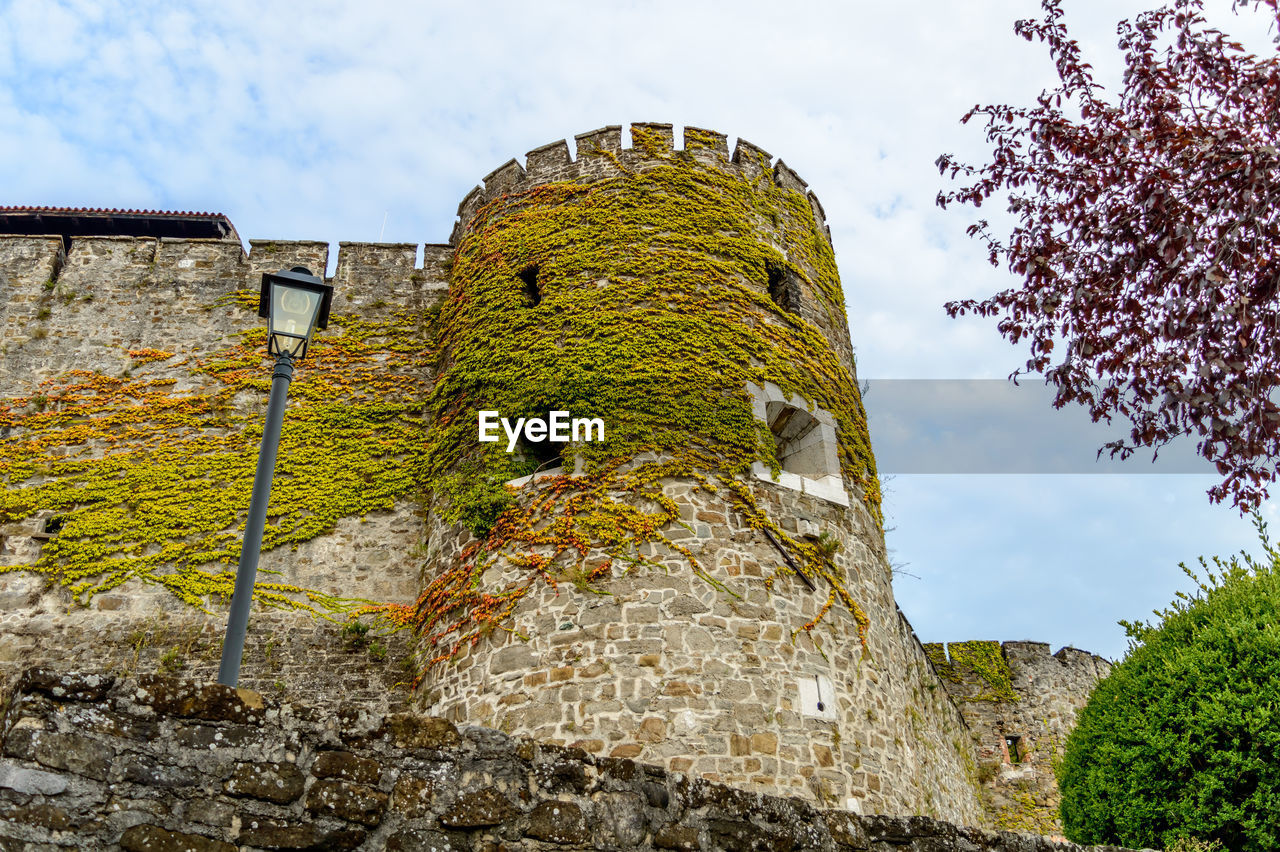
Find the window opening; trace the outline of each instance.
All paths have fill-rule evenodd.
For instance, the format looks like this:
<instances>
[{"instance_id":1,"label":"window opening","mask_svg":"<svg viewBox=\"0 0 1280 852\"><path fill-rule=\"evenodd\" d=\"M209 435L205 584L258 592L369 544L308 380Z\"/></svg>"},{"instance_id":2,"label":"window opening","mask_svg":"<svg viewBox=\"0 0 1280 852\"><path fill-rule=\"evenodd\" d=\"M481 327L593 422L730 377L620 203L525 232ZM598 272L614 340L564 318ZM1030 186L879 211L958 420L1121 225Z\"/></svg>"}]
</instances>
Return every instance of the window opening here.
<instances>
[{"instance_id":1,"label":"window opening","mask_svg":"<svg viewBox=\"0 0 1280 852\"><path fill-rule=\"evenodd\" d=\"M768 279L768 291L771 298L782 310L792 313L799 313L800 301L800 284L799 277L792 271L782 266L772 265L767 267Z\"/></svg>"},{"instance_id":2,"label":"window opening","mask_svg":"<svg viewBox=\"0 0 1280 852\"><path fill-rule=\"evenodd\" d=\"M778 403L770 403L768 407L770 431L774 437L776 454L782 470L802 475L823 476L831 472L826 469L826 460L820 451L820 441L810 440L811 433L819 426L819 421L807 412L797 407Z\"/></svg>"},{"instance_id":3,"label":"window opening","mask_svg":"<svg viewBox=\"0 0 1280 852\"><path fill-rule=\"evenodd\" d=\"M54 538L61 530L65 521L65 516L59 515L54 515L44 519L40 531L32 534L32 538L39 541L48 541Z\"/></svg>"},{"instance_id":4,"label":"window opening","mask_svg":"<svg viewBox=\"0 0 1280 852\"><path fill-rule=\"evenodd\" d=\"M1012 764L1020 764L1022 761L1022 757L1020 745L1021 737L1013 736L1005 736L1005 742L1009 755L1009 759Z\"/></svg>"},{"instance_id":5,"label":"window opening","mask_svg":"<svg viewBox=\"0 0 1280 852\"><path fill-rule=\"evenodd\" d=\"M523 284L522 293L526 307L535 307L542 301L541 289L538 282L538 275L539 269L537 265L531 265L520 271L517 276Z\"/></svg>"},{"instance_id":6,"label":"window opening","mask_svg":"<svg viewBox=\"0 0 1280 852\"><path fill-rule=\"evenodd\" d=\"M517 443L518 450L529 460L535 460L538 464L538 469L542 470L560 465L562 461L562 450L568 445L562 442L556 442L545 440L538 442L530 441L522 436Z\"/></svg>"}]
</instances>

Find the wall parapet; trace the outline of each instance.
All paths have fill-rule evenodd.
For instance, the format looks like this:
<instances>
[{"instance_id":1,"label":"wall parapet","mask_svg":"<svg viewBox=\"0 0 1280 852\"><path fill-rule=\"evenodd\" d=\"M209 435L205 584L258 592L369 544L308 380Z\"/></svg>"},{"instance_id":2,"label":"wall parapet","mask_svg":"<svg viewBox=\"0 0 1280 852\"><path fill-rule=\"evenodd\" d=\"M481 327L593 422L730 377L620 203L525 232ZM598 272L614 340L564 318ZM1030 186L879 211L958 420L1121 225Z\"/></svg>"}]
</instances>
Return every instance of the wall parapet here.
<instances>
[{"instance_id":1,"label":"wall parapet","mask_svg":"<svg viewBox=\"0 0 1280 852\"><path fill-rule=\"evenodd\" d=\"M5 712L0 770L0 848L18 848L191 849L219 852L262 848L391 849L656 850L791 850L795 852L862 852L892 850L995 852L1085 852L1086 847L1039 837L961 827L924 817L861 816L840 810L822 810L802 800L752 793L619 758L595 757L578 749L509 738L498 731L404 713L373 717L348 704L329 712L303 705L275 704L254 691L151 675L118 680L108 675L27 670Z\"/></svg>"},{"instance_id":2,"label":"wall parapet","mask_svg":"<svg viewBox=\"0 0 1280 852\"><path fill-rule=\"evenodd\" d=\"M726 134L690 126L682 128L683 150L676 150L673 124L640 122L630 124L630 147L623 146L622 125L611 125L575 135L571 159L569 143L557 140L528 151L523 165L514 157L492 171L464 197L460 204L450 243L456 245L475 214L487 204L507 194L526 191L542 184L563 181L591 182L620 174L672 156L686 156L706 164L753 179L766 175L780 188L800 193L807 200L820 233L831 239L824 209L805 181L785 163L752 143L738 139L732 157L728 151Z\"/></svg>"}]
</instances>

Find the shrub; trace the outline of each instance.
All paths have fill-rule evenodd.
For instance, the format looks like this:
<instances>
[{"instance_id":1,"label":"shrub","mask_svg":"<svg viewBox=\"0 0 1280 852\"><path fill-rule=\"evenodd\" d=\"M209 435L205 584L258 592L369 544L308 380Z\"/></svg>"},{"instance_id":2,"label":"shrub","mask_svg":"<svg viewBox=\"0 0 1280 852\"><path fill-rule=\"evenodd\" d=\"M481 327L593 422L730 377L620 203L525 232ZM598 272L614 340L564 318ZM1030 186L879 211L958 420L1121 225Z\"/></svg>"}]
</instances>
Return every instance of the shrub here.
<instances>
[{"instance_id":1,"label":"shrub","mask_svg":"<svg viewBox=\"0 0 1280 852\"><path fill-rule=\"evenodd\" d=\"M1201 558L1206 581L1182 565L1201 589L1194 596L1181 594L1171 607L1159 612L1156 625L1123 622L1132 641L1125 657L1096 688L1067 741L1059 773L1065 834L1078 843L1163 848L1216 841L1234 852L1280 849L1280 554L1269 544L1264 523L1254 518L1266 556L1258 562L1246 554L1226 562L1215 557L1212 568Z\"/></svg>"}]
</instances>

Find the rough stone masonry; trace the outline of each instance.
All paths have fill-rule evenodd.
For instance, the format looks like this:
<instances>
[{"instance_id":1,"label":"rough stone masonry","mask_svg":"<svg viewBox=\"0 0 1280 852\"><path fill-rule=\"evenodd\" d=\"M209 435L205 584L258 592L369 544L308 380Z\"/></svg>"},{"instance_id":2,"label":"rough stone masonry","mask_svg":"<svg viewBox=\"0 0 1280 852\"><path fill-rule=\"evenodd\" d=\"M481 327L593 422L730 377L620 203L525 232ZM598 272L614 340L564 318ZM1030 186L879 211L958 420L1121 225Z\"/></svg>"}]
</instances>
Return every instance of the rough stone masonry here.
<instances>
[{"instance_id":1,"label":"rough stone masonry","mask_svg":"<svg viewBox=\"0 0 1280 852\"><path fill-rule=\"evenodd\" d=\"M222 852L293 849L499 852L503 850L696 850L723 852L1084 852L1084 847L1037 837L959 827L925 817L862 816L801 801L745 791L626 759L595 756L578 749L512 738L491 729L408 713L375 716L356 703L326 708L274 702L253 691L158 676L129 678L34 669L25 672L4 716L0 763L0 850L121 849L131 852Z\"/></svg>"}]
</instances>

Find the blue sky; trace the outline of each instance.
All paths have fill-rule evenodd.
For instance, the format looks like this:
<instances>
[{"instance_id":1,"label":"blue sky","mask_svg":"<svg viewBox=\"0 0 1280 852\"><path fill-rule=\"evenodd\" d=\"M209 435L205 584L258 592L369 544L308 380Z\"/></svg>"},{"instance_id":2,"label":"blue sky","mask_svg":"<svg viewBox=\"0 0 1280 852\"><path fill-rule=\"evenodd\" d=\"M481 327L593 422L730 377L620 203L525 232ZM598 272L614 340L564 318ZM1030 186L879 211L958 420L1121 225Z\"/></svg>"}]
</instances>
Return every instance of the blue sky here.
<instances>
[{"instance_id":1,"label":"blue sky","mask_svg":"<svg viewBox=\"0 0 1280 852\"><path fill-rule=\"evenodd\" d=\"M220 211L248 238L445 242L461 197L494 167L535 147L607 124L653 121L702 126L745 138L782 158L810 183L828 213L847 300L860 377L875 379L1002 379L1025 359L982 319L948 320L941 307L948 299L986 295L1011 283L965 234L972 210L937 211L933 199L943 183L932 163L944 151L978 161L984 152L981 130L957 120L977 102L1028 102L1053 79L1044 50L1013 36L1012 21L1039 11L1029 0L923 0L912 4L777 3L276 3L24 2L0 3L0 203ZM1142 617L1188 586L1176 563L1255 547L1250 522L1204 497L1213 477L1166 474L902 474L890 480L885 505L895 562L907 563L896 583L900 604L924 641L978 638L1041 640L1118 657L1126 645L1116 619ZM1115 22L1146 5L1128 0L1066 0L1069 22L1104 81L1116 81ZM1273 49L1258 17L1228 15L1228 2L1213 2L1213 19L1255 49Z\"/></svg>"}]
</instances>

